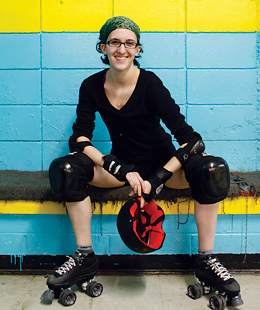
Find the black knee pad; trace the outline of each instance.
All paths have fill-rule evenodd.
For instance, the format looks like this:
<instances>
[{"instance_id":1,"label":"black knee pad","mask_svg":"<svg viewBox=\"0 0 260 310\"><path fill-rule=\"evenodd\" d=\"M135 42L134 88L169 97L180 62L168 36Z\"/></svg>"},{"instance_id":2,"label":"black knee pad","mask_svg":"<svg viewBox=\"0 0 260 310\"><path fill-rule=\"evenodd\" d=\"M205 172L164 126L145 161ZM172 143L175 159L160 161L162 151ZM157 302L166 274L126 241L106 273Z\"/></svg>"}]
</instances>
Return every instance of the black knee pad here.
<instances>
[{"instance_id":1,"label":"black knee pad","mask_svg":"<svg viewBox=\"0 0 260 310\"><path fill-rule=\"evenodd\" d=\"M228 165L224 159L220 157L216 157L206 154L202 154L200 155L195 155L191 156L186 165L184 169L186 178L189 183L191 188L192 196L195 200L202 204L210 204L218 202L226 198L227 197L230 184L230 178L229 169Z\"/></svg>"},{"instance_id":2,"label":"black knee pad","mask_svg":"<svg viewBox=\"0 0 260 310\"><path fill-rule=\"evenodd\" d=\"M87 184L93 179L94 175L94 164L92 160L86 155L82 153L75 153L53 160L50 166L49 171L49 178L51 187L54 193L58 195L62 201L72 202L81 201L85 199L88 195Z\"/></svg>"}]
</instances>

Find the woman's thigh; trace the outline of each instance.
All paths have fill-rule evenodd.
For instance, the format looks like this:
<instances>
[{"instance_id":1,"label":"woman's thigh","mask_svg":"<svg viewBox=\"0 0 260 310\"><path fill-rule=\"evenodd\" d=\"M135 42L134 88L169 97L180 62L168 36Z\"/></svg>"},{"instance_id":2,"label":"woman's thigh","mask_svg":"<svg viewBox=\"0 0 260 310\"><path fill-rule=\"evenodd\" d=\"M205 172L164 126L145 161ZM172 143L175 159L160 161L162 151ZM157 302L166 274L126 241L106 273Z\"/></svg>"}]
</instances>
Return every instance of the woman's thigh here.
<instances>
[{"instance_id":1,"label":"woman's thigh","mask_svg":"<svg viewBox=\"0 0 260 310\"><path fill-rule=\"evenodd\" d=\"M184 170L180 169L174 173L173 174L172 176L165 184L166 187L174 189L182 189L189 188L189 184L186 179L185 176Z\"/></svg>"},{"instance_id":2,"label":"woman's thigh","mask_svg":"<svg viewBox=\"0 0 260 310\"><path fill-rule=\"evenodd\" d=\"M113 176L103 168L99 166L95 166L94 169L94 176L91 182L88 183L90 184L97 187L106 188L120 187L125 185L125 182L121 182L119 181Z\"/></svg>"}]
</instances>

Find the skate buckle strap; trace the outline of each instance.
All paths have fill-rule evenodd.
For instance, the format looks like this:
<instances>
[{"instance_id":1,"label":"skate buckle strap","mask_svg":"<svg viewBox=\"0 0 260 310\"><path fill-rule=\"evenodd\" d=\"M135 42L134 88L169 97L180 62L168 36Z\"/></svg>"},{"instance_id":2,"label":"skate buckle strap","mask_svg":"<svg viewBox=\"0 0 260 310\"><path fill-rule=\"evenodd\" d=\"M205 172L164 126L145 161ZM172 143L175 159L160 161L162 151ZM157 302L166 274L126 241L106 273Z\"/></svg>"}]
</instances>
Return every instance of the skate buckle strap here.
<instances>
[{"instance_id":1,"label":"skate buckle strap","mask_svg":"<svg viewBox=\"0 0 260 310\"><path fill-rule=\"evenodd\" d=\"M59 270L56 270L56 274L57 272L60 276L61 275L69 271L75 267L76 266L76 262L75 261L72 257L66 256L67 257L70 259L62 265L62 266L57 269Z\"/></svg>"}]
</instances>

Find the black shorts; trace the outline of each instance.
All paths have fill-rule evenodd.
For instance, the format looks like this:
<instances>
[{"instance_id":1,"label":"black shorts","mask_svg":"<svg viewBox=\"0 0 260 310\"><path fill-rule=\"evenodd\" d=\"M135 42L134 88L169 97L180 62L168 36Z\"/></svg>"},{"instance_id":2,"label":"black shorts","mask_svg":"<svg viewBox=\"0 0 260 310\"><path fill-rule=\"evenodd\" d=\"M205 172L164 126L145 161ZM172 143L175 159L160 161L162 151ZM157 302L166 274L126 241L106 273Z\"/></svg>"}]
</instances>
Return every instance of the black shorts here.
<instances>
[{"instance_id":1,"label":"black shorts","mask_svg":"<svg viewBox=\"0 0 260 310\"><path fill-rule=\"evenodd\" d=\"M148 178L160 168L161 168L175 155L175 151L170 151L172 152L167 152L167 154L165 154L158 159L156 160L152 160L148 158L147 160L138 162L138 164L135 164L136 169L142 178L145 180Z\"/></svg>"}]
</instances>

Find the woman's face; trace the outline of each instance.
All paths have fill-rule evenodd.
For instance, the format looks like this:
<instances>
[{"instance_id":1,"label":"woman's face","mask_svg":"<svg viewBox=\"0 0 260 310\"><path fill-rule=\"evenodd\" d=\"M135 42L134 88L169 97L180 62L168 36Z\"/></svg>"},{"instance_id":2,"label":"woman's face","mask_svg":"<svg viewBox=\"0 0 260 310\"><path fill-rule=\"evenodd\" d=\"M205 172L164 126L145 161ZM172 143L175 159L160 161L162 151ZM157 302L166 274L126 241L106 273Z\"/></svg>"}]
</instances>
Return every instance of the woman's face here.
<instances>
[{"instance_id":1,"label":"woman's face","mask_svg":"<svg viewBox=\"0 0 260 310\"><path fill-rule=\"evenodd\" d=\"M137 56L140 51L140 46L133 48L126 48L122 43L120 47L109 46L108 44L101 44L101 49L104 55L107 55L109 61L110 67L115 69L119 71L122 71L132 66L135 56ZM121 28L113 31L108 35L107 41L113 42L118 41L125 43L126 42L132 42L137 43L137 38L134 32L130 30Z\"/></svg>"}]
</instances>

